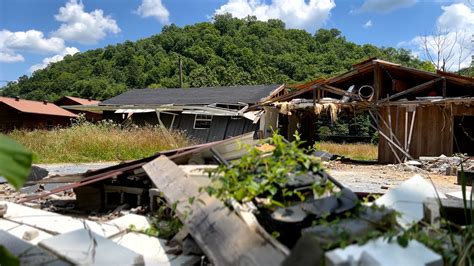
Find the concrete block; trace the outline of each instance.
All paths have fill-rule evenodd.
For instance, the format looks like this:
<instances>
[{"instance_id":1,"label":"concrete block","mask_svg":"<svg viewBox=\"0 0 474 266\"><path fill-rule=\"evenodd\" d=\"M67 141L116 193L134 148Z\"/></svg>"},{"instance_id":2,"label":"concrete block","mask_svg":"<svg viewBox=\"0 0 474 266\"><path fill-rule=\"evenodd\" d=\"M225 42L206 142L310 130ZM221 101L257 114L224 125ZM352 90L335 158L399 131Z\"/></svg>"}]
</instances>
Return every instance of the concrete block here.
<instances>
[{"instance_id":1,"label":"concrete block","mask_svg":"<svg viewBox=\"0 0 474 266\"><path fill-rule=\"evenodd\" d=\"M441 219L440 212L440 207L436 198L427 198L423 203L423 220L436 228L439 228Z\"/></svg>"},{"instance_id":2,"label":"concrete block","mask_svg":"<svg viewBox=\"0 0 474 266\"><path fill-rule=\"evenodd\" d=\"M385 266L412 265L443 266L443 260L441 255L435 253L422 244L415 240L411 240L405 248L400 246L396 241L389 242L381 237L379 238L368 242L364 245L361 246L356 244L348 246L344 249L340 248L330 251L325 254L325 261L327 266L364 265L378 265Z\"/></svg>"},{"instance_id":3,"label":"concrete block","mask_svg":"<svg viewBox=\"0 0 474 266\"><path fill-rule=\"evenodd\" d=\"M402 227L408 228L415 223L419 222L423 217L423 202L426 198L439 196L441 198L446 198L445 194L439 193L437 194L435 189L432 184L419 175L416 175L406 181L405 181L398 186L390 190L384 195L376 200L375 203L380 206L384 205L401 213L401 217L397 217L397 221Z\"/></svg>"},{"instance_id":4,"label":"concrete block","mask_svg":"<svg viewBox=\"0 0 474 266\"><path fill-rule=\"evenodd\" d=\"M39 229L53 235L65 233L84 228L89 228L95 233L105 237L109 237L121 232L120 229L113 225L78 219L71 217L28 207L10 202L6 202L9 209L5 217L12 221Z\"/></svg>"},{"instance_id":5,"label":"concrete block","mask_svg":"<svg viewBox=\"0 0 474 266\"><path fill-rule=\"evenodd\" d=\"M38 237L39 235L39 231L35 229L30 229L32 230L28 230L24 232L22 239L27 240L25 241L30 241Z\"/></svg>"},{"instance_id":6,"label":"concrete block","mask_svg":"<svg viewBox=\"0 0 474 266\"><path fill-rule=\"evenodd\" d=\"M112 239L116 243L129 249L137 253L142 255L144 259L145 265L186 265L190 261L199 261L199 257L195 256L191 256L181 255L178 256L166 253L169 248L165 244L166 240L154 237L152 237L139 233L130 232L124 235L118 236Z\"/></svg>"},{"instance_id":7,"label":"concrete block","mask_svg":"<svg viewBox=\"0 0 474 266\"><path fill-rule=\"evenodd\" d=\"M2 245L11 253L16 256L20 259L20 265L70 265L57 257L53 255L47 251L37 247L5 231L0 230L0 245Z\"/></svg>"},{"instance_id":8,"label":"concrete block","mask_svg":"<svg viewBox=\"0 0 474 266\"><path fill-rule=\"evenodd\" d=\"M8 231L9 230L16 227L20 226L21 224L13 222L3 219L0 218L0 230Z\"/></svg>"},{"instance_id":9,"label":"concrete block","mask_svg":"<svg viewBox=\"0 0 474 266\"><path fill-rule=\"evenodd\" d=\"M110 240L85 229L78 230L63 234L44 240L39 243L39 246L51 252L61 258L73 264L86 265L129 265L144 264L143 256Z\"/></svg>"}]
</instances>

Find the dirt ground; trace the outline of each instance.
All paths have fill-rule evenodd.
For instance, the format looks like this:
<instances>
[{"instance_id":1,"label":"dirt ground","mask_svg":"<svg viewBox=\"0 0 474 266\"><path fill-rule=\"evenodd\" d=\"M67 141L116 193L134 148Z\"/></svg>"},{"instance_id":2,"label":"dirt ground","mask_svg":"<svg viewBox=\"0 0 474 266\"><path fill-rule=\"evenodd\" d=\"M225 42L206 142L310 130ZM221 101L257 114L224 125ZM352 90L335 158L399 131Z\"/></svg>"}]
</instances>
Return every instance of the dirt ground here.
<instances>
[{"instance_id":1,"label":"dirt ground","mask_svg":"<svg viewBox=\"0 0 474 266\"><path fill-rule=\"evenodd\" d=\"M429 181L431 179L439 191L444 193L460 191L462 187L456 184L457 178L456 176L448 176L431 173L418 168L416 171L411 171L404 169L398 165L369 165L353 164L337 162L331 162L325 165L325 167L330 174L345 186L356 192L386 193L389 188L397 186L402 182L417 174L422 176Z\"/></svg>"}]
</instances>

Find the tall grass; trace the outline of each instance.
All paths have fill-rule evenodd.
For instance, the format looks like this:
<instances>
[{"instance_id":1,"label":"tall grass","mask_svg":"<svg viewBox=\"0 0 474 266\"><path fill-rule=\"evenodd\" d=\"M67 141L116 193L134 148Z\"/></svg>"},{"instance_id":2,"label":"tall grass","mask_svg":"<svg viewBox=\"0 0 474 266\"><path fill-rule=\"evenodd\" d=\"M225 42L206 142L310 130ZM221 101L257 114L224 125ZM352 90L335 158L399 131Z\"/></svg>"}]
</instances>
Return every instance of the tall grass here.
<instances>
[{"instance_id":1,"label":"tall grass","mask_svg":"<svg viewBox=\"0 0 474 266\"><path fill-rule=\"evenodd\" d=\"M328 142L319 142L317 145L317 149L323 150L337 155L341 155L345 157L357 160L376 160L378 155L378 149L377 145L362 143L343 144Z\"/></svg>"},{"instance_id":2,"label":"tall grass","mask_svg":"<svg viewBox=\"0 0 474 266\"><path fill-rule=\"evenodd\" d=\"M51 130L35 130L31 131L23 130L16 130L7 134L38 155L37 163L93 162L108 161L119 161L124 160L137 159L152 155L160 151L182 147L190 145L191 141L181 132L164 130L156 127L147 127L123 129L118 125L108 122L103 122L95 124L82 121L73 124L73 126L66 128L59 128Z\"/></svg>"}]
</instances>

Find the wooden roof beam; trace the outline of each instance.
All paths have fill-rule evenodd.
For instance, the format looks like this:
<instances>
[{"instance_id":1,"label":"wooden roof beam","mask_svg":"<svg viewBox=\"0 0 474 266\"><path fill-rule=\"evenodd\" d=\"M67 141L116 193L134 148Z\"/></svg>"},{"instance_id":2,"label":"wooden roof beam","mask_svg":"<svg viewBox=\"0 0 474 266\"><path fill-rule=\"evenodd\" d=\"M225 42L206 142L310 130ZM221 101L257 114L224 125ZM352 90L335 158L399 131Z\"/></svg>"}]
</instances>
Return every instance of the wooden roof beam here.
<instances>
[{"instance_id":1,"label":"wooden roof beam","mask_svg":"<svg viewBox=\"0 0 474 266\"><path fill-rule=\"evenodd\" d=\"M345 96L355 99L353 98L358 98L358 95L336 87L325 84L316 87L321 90L326 91L332 93L343 96Z\"/></svg>"},{"instance_id":2,"label":"wooden roof beam","mask_svg":"<svg viewBox=\"0 0 474 266\"><path fill-rule=\"evenodd\" d=\"M420 92L429 88L434 84L444 79L443 77L440 77L418 85L409 89L403 91L395 94L387 98L382 99L377 103L383 103L388 101L393 100L399 97L403 96L407 94Z\"/></svg>"}]
</instances>

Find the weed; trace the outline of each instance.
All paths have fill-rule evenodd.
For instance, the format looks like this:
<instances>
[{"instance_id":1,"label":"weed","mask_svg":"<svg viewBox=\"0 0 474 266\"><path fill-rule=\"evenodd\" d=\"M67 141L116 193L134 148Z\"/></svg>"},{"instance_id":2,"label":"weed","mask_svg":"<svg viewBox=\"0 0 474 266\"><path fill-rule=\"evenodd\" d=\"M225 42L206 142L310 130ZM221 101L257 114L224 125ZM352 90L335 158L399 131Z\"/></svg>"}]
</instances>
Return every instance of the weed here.
<instances>
[{"instance_id":1,"label":"weed","mask_svg":"<svg viewBox=\"0 0 474 266\"><path fill-rule=\"evenodd\" d=\"M58 128L51 130L15 130L9 133L9 136L25 146L28 149L34 152L38 155L37 163L93 162L104 161L116 161L137 159L152 155L162 150L173 149L189 145L192 142L181 132L164 130L157 127L133 127L126 129L122 129L119 125L115 124L110 121L104 121L94 124L82 120L78 120L73 122L72 126L67 128Z\"/></svg>"}]
</instances>

